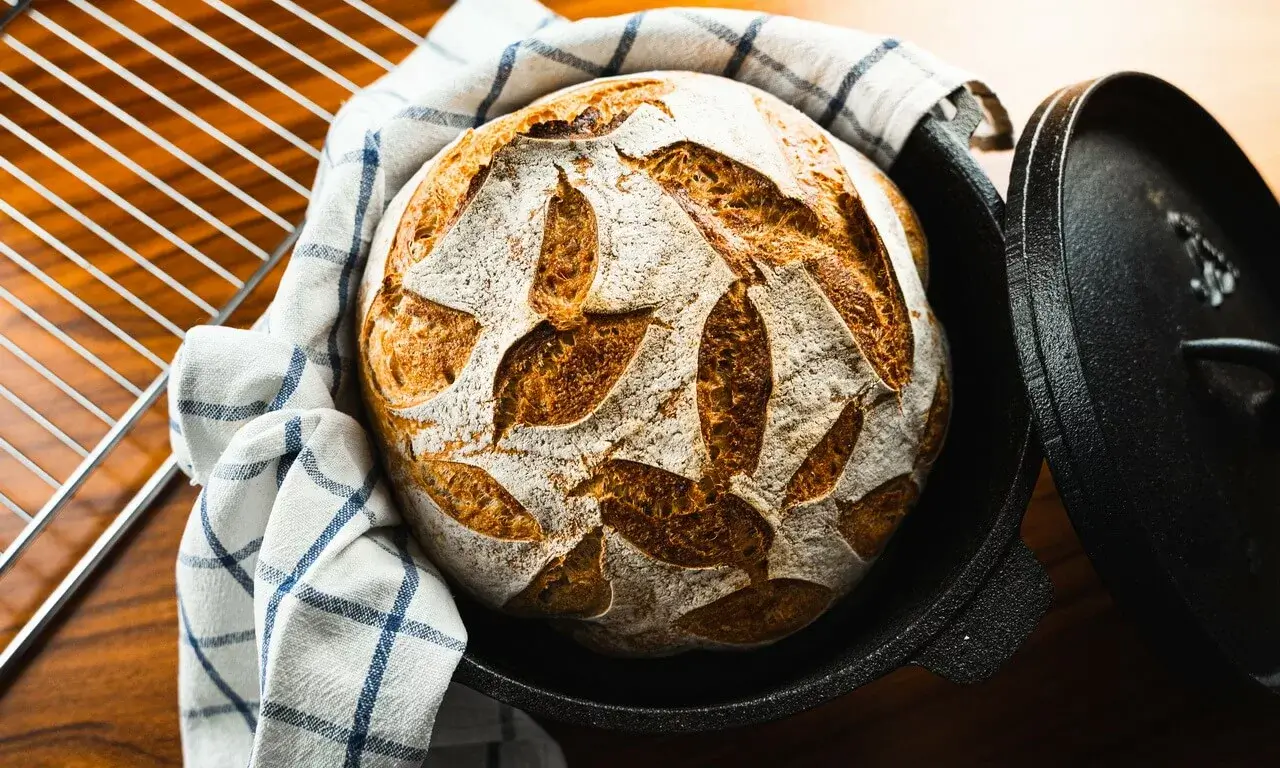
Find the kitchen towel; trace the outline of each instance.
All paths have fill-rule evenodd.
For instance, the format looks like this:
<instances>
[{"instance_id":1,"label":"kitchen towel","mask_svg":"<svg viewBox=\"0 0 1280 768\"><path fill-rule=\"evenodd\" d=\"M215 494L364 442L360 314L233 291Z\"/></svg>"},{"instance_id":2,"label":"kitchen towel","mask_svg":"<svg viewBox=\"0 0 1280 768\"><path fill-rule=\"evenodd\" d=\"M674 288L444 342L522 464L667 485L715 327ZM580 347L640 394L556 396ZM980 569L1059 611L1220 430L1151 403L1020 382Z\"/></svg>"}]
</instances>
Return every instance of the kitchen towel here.
<instances>
[{"instance_id":1,"label":"kitchen towel","mask_svg":"<svg viewBox=\"0 0 1280 768\"><path fill-rule=\"evenodd\" d=\"M992 129L986 142L1008 142L1008 121L995 98L970 76L899 40L785 17L730 10L662 9L615 17L567 21L532 0L458 0L406 61L344 104L329 130L307 215L271 308L255 330L194 327L173 362L170 387L171 439L178 462L202 489L184 532L177 567L180 651L179 700L185 760L188 766L562 766L558 746L527 715L449 682L468 639L448 588L406 529L359 420L352 323L354 296L375 227L386 205L411 175L459 133L560 88L601 76L652 70L695 70L735 78L772 92L887 168L922 115L935 111L950 117L964 134L974 131L980 101Z\"/></svg>"}]
</instances>

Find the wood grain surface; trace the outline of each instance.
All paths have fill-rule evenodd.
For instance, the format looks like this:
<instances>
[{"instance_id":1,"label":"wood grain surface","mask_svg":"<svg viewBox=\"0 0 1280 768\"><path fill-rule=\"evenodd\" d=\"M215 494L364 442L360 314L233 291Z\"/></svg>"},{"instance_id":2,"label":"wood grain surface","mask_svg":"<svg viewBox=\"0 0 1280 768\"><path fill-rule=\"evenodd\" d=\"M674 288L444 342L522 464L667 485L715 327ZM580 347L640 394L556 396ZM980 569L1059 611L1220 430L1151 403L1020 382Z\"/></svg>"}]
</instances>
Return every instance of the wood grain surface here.
<instances>
[{"instance_id":1,"label":"wood grain surface","mask_svg":"<svg viewBox=\"0 0 1280 768\"><path fill-rule=\"evenodd\" d=\"M547 723L574 766L845 765L1272 765L1280 763L1280 706L1213 697L1188 686L1161 664L1112 601L1085 557L1045 471L1027 514L1023 536L1048 569L1056 590L1054 607L1009 665L989 682L962 688L910 667L800 716L747 729L699 735L637 736ZM1189 91L1229 128L1275 190L1280 179L1280 7L1272 0L994 0L975 5L935 0L775 0L714 3L804 17L894 34L980 74L1003 98L1016 123L1024 122L1041 99L1060 86L1122 68L1151 71ZM177 634L173 574L176 549L194 492L176 483L0 697L0 766L169 766L181 763L176 694ZM151 416L31 557L0 583L0 643L7 639L63 567L78 554L167 450L163 412ZM0 43L0 70L14 78L202 204L260 249L269 250L284 232L276 223L221 194L216 186L32 64L11 45ZM299 218L306 201L285 184L254 169L27 19L14 26L12 37L135 112L149 126L290 222ZM260 263L246 248L199 220L0 84L0 114L66 153L67 157L243 279ZM176 83L169 94L306 186L315 163L306 153L181 84L182 77L65 0L37 0L34 7L155 83ZM0 156L37 179L216 306L235 288L30 149L13 131L0 128ZM109 0L95 4L277 120L315 148L323 137L324 121L246 75L133 0ZM203 320L197 306L153 281L95 235L59 216L13 174L0 171L0 199L30 216L183 327ZM118 302L11 216L0 214L0 240L76 291L97 291L105 312L161 359L171 356L178 339L126 303ZM308 99L332 112L346 92L206 6L161 0L216 38L290 81ZM5 257L0 257L0 285L39 308L141 387L159 371L143 357L121 347ZM279 6L262 0L234 0L230 3L361 84L380 73L376 65L323 38ZM47 357L47 366L90 388L102 410L117 418L129 404L129 393L68 358L46 334L0 306L0 333ZM0 382L46 412L77 442L90 447L106 427L55 398L37 379L22 380L12 354L0 349ZM62 480L79 459L0 401L0 433ZM394 61L410 46L339 0L298 0L304 6ZM447 4L438 0L375 0L372 4L423 34ZM0 453L0 490L31 509L50 492ZM658 4L629 0L567 0L550 4L568 17L622 13ZM1008 153L982 158L997 183L1008 179ZM16 534L15 522L0 513L0 545ZM261 295L247 305L242 320L263 308Z\"/></svg>"}]
</instances>

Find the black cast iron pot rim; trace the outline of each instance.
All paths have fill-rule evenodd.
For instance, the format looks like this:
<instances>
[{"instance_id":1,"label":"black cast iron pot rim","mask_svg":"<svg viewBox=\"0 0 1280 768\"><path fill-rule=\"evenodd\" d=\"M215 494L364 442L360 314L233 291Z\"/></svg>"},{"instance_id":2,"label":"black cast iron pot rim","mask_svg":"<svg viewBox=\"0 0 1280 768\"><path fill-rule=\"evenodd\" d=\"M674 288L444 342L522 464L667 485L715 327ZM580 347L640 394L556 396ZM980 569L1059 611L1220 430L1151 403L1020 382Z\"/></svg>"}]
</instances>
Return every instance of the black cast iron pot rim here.
<instances>
[{"instance_id":1,"label":"black cast iron pot rim","mask_svg":"<svg viewBox=\"0 0 1280 768\"><path fill-rule=\"evenodd\" d=\"M1042 460L1034 427L1029 419L1020 446L1021 464L994 523L979 548L927 609L902 632L854 664L845 664L825 677L732 702L703 706L662 707L609 704L542 690L475 661L467 652L461 660L455 677L459 682L525 711L564 722L630 732L697 732L746 726L772 721L813 708L856 689L870 679L877 679L913 661L913 657L958 616L1000 563L1002 555L1016 542L1026 507L1025 498Z\"/></svg>"}]
</instances>

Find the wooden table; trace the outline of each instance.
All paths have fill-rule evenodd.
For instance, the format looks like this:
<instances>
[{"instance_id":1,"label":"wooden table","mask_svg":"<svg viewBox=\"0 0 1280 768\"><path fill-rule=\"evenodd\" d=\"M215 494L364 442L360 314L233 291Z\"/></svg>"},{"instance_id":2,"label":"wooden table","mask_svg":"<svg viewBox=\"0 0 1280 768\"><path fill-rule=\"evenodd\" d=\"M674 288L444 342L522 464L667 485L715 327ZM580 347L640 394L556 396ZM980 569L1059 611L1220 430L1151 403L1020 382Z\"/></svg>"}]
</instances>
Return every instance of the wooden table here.
<instances>
[{"instance_id":1,"label":"wooden table","mask_svg":"<svg viewBox=\"0 0 1280 768\"><path fill-rule=\"evenodd\" d=\"M547 723L574 766L855 765L1263 765L1280 763L1280 707L1213 699L1184 685L1153 657L1132 625L1119 613L1085 557L1045 471L1023 524L1025 539L1048 569L1056 590L1054 607L1010 664L991 681L971 687L957 687L918 669L905 669L803 715L749 729L700 735L636 736ZM1039 101L1058 86L1118 69L1141 69L1160 75L1189 91L1227 125L1275 189L1280 182L1280 11L1271 0L1073 0L1002 0L977 4L936 0L778 0L758 3L723 3L896 33L980 74L1002 95L1016 123L1025 120ZM177 484L64 619L0 699L0 765L160 766L180 763L176 694L177 625L173 577L175 551L194 493ZM571 0L551 4L569 17L622 13L650 4L628 0ZM377 2L421 32L438 16L443 3ZM983 160L998 180L1007 178L1008 154ZM335 2L312 0L304 5L330 13Z\"/></svg>"}]
</instances>

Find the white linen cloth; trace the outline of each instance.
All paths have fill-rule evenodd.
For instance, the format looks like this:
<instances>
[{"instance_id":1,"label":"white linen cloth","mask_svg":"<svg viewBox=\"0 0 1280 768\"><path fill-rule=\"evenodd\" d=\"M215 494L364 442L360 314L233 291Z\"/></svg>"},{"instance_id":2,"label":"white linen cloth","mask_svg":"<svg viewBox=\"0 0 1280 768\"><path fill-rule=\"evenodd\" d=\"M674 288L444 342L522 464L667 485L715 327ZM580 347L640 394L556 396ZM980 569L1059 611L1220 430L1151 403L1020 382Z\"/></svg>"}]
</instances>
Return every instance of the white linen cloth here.
<instances>
[{"instance_id":1,"label":"white linen cloth","mask_svg":"<svg viewBox=\"0 0 1280 768\"><path fill-rule=\"evenodd\" d=\"M270 310L257 330L194 327L173 362L169 395L172 445L179 462L202 490L185 530L177 567L180 638L179 692L184 752L188 766L524 766L563 766L561 751L528 716L449 682L468 638L447 587L403 526L358 414L352 322L354 296L374 229L385 206L415 171L460 132L562 87L604 75L662 69L695 70L738 78L792 103L887 168L919 119L972 78L897 40L790 18L738 11L669 9L568 23L533 0L460 0L435 26L426 42L394 70L351 99L339 112L329 133L306 220ZM998 125L1004 115L986 89L977 88Z\"/></svg>"}]
</instances>

